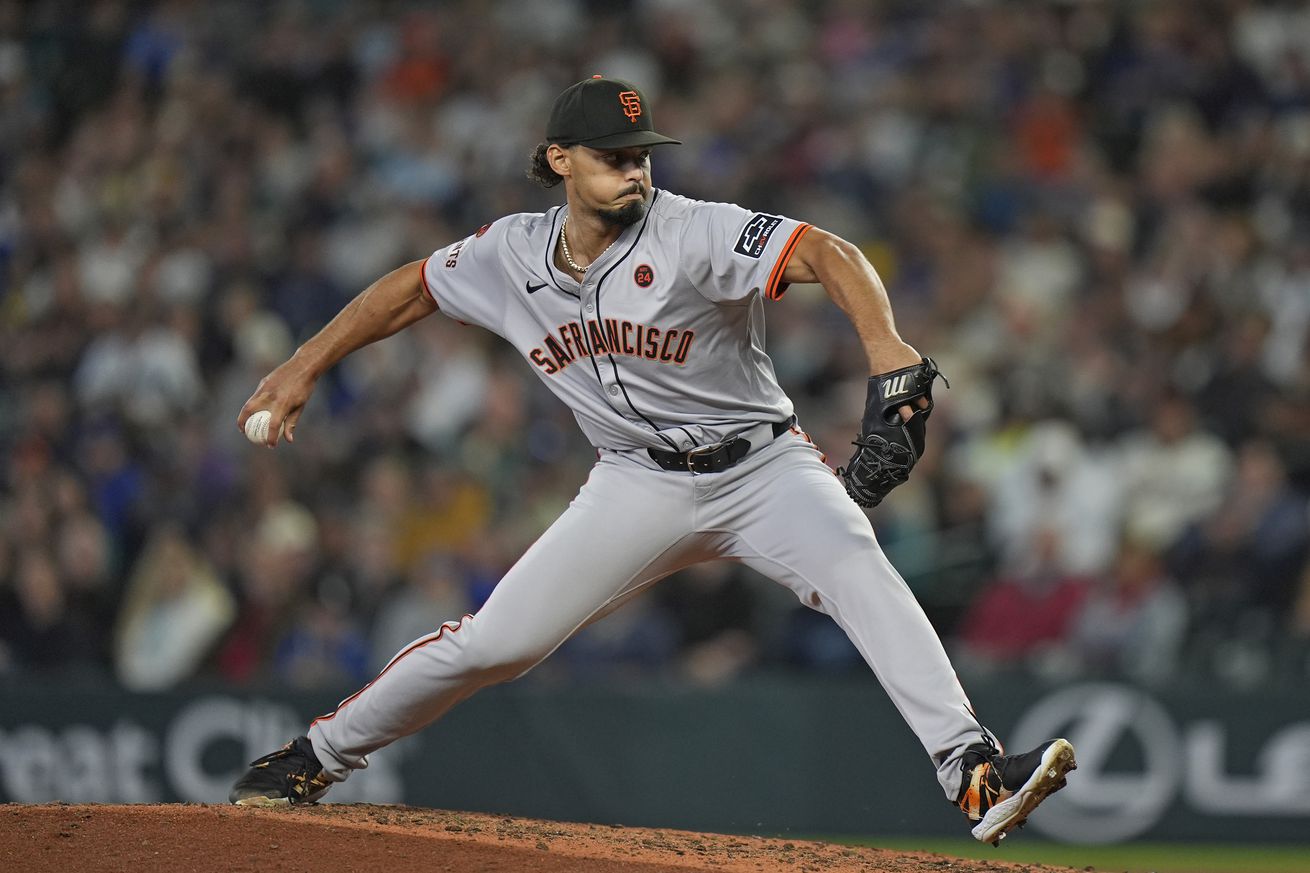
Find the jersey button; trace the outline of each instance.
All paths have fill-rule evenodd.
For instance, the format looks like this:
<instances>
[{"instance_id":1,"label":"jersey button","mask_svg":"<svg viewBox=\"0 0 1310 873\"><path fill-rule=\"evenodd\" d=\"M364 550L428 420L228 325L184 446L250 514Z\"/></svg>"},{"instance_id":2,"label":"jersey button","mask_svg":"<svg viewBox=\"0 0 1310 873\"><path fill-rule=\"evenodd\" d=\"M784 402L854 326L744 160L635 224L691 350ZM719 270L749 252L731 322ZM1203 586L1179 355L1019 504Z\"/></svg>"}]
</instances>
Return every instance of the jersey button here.
<instances>
[{"instance_id":1,"label":"jersey button","mask_svg":"<svg viewBox=\"0 0 1310 873\"><path fill-rule=\"evenodd\" d=\"M612 396L617 396L620 390L617 385L610 385L608 389L608 393Z\"/></svg>"},{"instance_id":2,"label":"jersey button","mask_svg":"<svg viewBox=\"0 0 1310 873\"><path fill-rule=\"evenodd\" d=\"M584 308L587 313L590 313L594 311L594 307L591 303L587 303Z\"/></svg>"}]
</instances>

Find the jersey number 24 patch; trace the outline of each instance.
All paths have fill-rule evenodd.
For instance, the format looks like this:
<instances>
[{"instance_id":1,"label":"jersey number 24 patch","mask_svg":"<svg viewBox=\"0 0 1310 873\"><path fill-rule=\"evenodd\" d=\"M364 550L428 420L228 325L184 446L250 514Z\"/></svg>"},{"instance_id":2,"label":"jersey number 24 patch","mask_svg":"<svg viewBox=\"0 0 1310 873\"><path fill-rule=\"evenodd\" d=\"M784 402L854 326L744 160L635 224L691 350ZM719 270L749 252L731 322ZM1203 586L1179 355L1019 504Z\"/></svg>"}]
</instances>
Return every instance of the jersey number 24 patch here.
<instances>
[{"instance_id":1,"label":"jersey number 24 patch","mask_svg":"<svg viewBox=\"0 0 1310 873\"><path fill-rule=\"evenodd\" d=\"M746 223L733 248L734 252L755 259L759 259L766 248L772 234L783 220L781 217L756 212Z\"/></svg>"}]
</instances>

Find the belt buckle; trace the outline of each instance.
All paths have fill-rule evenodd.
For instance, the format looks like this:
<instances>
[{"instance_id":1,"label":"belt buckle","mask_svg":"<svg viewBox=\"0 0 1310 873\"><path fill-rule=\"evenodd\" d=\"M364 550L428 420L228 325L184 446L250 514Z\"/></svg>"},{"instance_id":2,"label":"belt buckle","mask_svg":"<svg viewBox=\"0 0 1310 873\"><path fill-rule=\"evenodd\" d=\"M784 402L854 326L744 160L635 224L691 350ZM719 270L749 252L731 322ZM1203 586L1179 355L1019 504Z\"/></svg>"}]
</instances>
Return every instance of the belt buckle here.
<instances>
[{"instance_id":1,"label":"belt buckle","mask_svg":"<svg viewBox=\"0 0 1310 873\"><path fill-rule=\"evenodd\" d=\"M738 436L733 436L725 440L711 445L689 450L685 454L686 461L688 472L694 475L697 474L692 465L694 460L697 456L710 454L726 447L737 441Z\"/></svg>"}]
</instances>

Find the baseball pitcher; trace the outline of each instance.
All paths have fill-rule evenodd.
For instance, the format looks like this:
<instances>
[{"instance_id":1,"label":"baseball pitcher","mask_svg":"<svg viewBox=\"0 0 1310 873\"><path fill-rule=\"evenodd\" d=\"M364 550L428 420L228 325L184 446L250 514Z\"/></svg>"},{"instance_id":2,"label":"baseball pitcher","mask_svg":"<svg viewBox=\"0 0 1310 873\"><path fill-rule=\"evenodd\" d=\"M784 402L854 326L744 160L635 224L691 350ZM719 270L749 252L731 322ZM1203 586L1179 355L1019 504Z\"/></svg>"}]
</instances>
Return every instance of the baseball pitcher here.
<instances>
[{"instance_id":1,"label":"baseball pitcher","mask_svg":"<svg viewBox=\"0 0 1310 873\"><path fill-rule=\"evenodd\" d=\"M729 204L700 202L652 187L651 150L677 141L654 131L650 104L634 84L597 76L569 87L556 99L529 174L544 186L564 185L565 203L545 213L511 215L380 278L259 384L238 415L239 428L255 413L269 412L267 445L294 441L298 419L319 377L347 355L436 312L502 336L575 415L599 458L570 506L509 570L480 611L445 623L399 652L376 678L282 748L254 762L230 792L233 804L308 803L367 763L368 754L431 723L481 688L522 676L576 632L679 568L710 559L740 560L792 590L805 605L830 615L849 636L923 746L947 798L965 812L977 839L995 844L1027 817L1076 768L1073 748L1056 738L1025 754L1005 755L993 735L980 725L934 630L903 580L881 551L864 511L906 479L923 452L938 368L898 336L884 285L855 245L803 222ZM764 348L764 310L793 284L818 282L851 320L867 354L870 374L866 408L850 462L835 475L799 425Z\"/></svg>"}]
</instances>

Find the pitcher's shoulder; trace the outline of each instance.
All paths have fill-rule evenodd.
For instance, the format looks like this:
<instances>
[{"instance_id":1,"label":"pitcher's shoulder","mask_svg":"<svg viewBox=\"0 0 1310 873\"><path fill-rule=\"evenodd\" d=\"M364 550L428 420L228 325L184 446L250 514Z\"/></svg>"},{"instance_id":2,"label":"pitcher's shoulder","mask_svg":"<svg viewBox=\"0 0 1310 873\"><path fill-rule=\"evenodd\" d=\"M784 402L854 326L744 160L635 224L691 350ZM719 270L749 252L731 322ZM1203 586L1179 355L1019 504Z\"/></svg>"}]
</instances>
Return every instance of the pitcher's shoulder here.
<instances>
[{"instance_id":1,"label":"pitcher's shoulder","mask_svg":"<svg viewBox=\"0 0 1310 873\"><path fill-rule=\"evenodd\" d=\"M546 245L553 232L557 232L558 207L543 213L514 213L503 216L481 226L464 240L472 247L503 252L533 249Z\"/></svg>"},{"instance_id":2,"label":"pitcher's shoulder","mask_svg":"<svg viewBox=\"0 0 1310 873\"><path fill-rule=\"evenodd\" d=\"M523 241L539 236L543 238L551 233L558 225L558 213L562 207L554 207L544 212L534 213L525 212L509 214L497 220L487 227L496 231L498 235L514 241Z\"/></svg>"},{"instance_id":3,"label":"pitcher's shoulder","mask_svg":"<svg viewBox=\"0 0 1310 873\"><path fill-rule=\"evenodd\" d=\"M663 219L685 220L704 210L710 210L725 205L697 199L659 189L651 207L651 212Z\"/></svg>"},{"instance_id":4,"label":"pitcher's shoulder","mask_svg":"<svg viewBox=\"0 0 1310 873\"><path fill-rule=\"evenodd\" d=\"M736 203L701 200L661 190L651 208L660 217L670 220L679 221L687 225L701 226L716 223L742 221L754 213Z\"/></svg>"}]
</instances>

